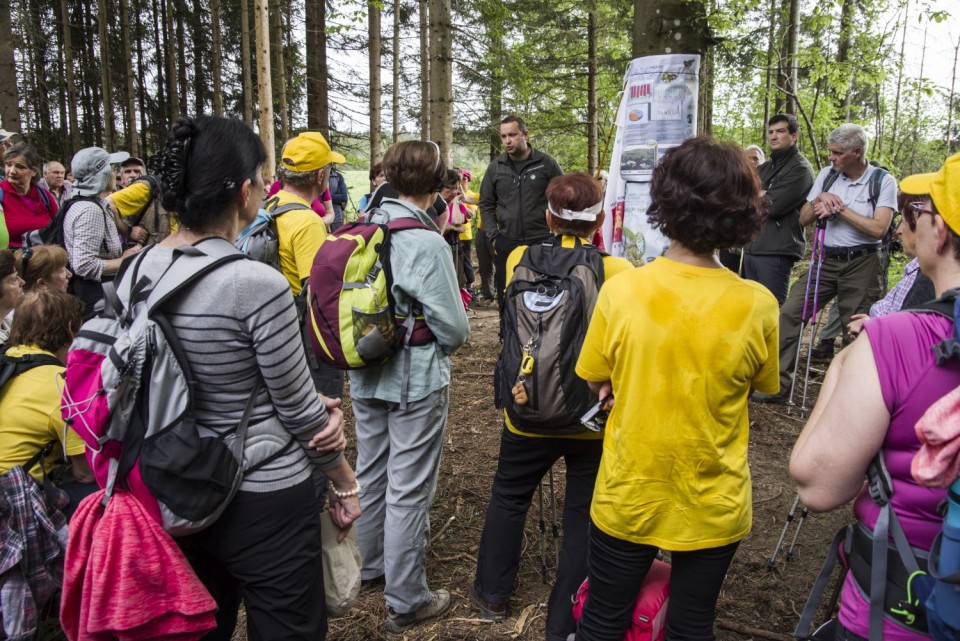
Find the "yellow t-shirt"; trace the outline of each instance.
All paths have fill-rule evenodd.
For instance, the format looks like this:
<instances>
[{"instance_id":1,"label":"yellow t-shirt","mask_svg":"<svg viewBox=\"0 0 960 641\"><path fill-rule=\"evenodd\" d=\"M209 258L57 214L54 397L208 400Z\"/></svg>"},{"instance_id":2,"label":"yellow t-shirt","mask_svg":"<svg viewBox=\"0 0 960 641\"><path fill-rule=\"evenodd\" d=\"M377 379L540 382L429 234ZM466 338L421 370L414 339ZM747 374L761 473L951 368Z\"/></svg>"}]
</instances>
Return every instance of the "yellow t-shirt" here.
<instances>
[{"instance_id":1,"label":"yellow t-shirt","mask_svg":"<svg viewBox=\"0 0 960 641\"><path fill-rule=\"evenodd\" d=\"M138 180L132 184L111 194L106 198L114 204L121 218L125 219L140 215L151 201L150 186L144 181ZM179 228L179 223L175 215L171 211L170 216L170 233L174 232Z\"/></svg>"},{"instance_id":2,"label":"yellow t-shirt","mask_svg":"<svg viewBox=\"0 0 960 641\"><path fill-rule=\"evenodd\" d=\"M476 223L476 218L478 217L479 213L477 206L471 204L463 203L466 209L471 212L471 218L465 222L463 227L464 231L459 235L459 240L464 241L469 241L473 240L473 228Z\"/></svg>"},{"instance_id":3,"label":"yellow t-shirt","mask_svg":"<svg viewBox=\"0 0 960 641\"><path fill-rule=\"evenodd\" d=\"M604 270L604 283L615 275L634 267L632 263L624 258L605 256L603 260ZM514 272L528 246L523 244L514 249L508 257L506 265L506 280L508 284L512 280ZM503 411L504 420L507 427L510 431L521 436L551 438L541 434L528 433L520 430L512 424L506 411ZM587 431L579 434L558 436L557 438L565 438L589 440L602 439L604 434ZM565 235L561 237L562 247L573 248L575 240L574 236ZM584 244L590 244L586 239L581 239Z\"/></svg>"},{"instance_id":4,"label":"yellow t-shirt","mask_svg":"<svg viewBox=\"0 0 960 641\"><path fill-rule=\"evenodd\" d=\"M309 277L315 255L327 236L326 225L305 200L281 188L269 201L269 211L282 206L293 203L301 204L306 208L287 211L276 218L276 222L279 244L279 255L281 271L290 284L294 297L302 290L301 283Z\"/></svg>"},{"instance_id":5,"label":"yellow t-shirt","mask_svg":"<svg viewBox=\"0 0 960 641\"><path fill-rule=\"evenodd\" d=\"M602 459L591 507L591 519L603 532L621 539L677 551L687 551L722 546L740 540L751 531L751 482L747 456L749 430L748 399L752 389L771 394L778 391L778 304L770 292L758 283L743 280L729 270L691 266L663 257L604 284L575 369L582 378L596 382L611 381L616 401L606 426Z\"/></svg>"},{"instance_id":6,"label":"yellow t-shirt","mask_svg":"<svg viewBox=\"0 0 960 641\"><path fill-rule=\"evenodd\" d=\"M71 428L66 428L61 415L60 402L64 367L56 365L42 365L27 371L14 378L0 392L0 474L26 462L51 441L58 441L62 445L54 449L44 463L44 468L49 472L65 450L68 456L84 455L85 447L83 441ZM19 357L29 354L40 354L53 355L34 345L11 346L6 354L12 357ZM34 466L30 473L38 480L42 480L41 466Z\"/></svg>"}]
</instances>

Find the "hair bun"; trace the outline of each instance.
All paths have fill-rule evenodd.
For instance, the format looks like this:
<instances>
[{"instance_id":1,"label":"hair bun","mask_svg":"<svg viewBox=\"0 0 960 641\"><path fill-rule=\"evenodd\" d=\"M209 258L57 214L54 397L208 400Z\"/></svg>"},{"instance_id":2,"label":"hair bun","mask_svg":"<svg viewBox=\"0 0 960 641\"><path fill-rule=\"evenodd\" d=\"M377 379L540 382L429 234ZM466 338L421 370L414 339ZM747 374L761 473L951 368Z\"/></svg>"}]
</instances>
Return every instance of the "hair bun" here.
<instances>
[{"instance_id":1,"label":"hair bun","mask_svg":"<svg viewBox=\"0 0 960 641\"><path fill-rule=\"evenodd\" d=\"M181 117L175 122L168 135L168 140L162 154L160 177L161 181L162 203L165 208L172 211L179 211L184 209L185 201L184 195L187 178L187 168L190 152L190 143L198 129L192 118Z\"/></svg>"}]
</instances>

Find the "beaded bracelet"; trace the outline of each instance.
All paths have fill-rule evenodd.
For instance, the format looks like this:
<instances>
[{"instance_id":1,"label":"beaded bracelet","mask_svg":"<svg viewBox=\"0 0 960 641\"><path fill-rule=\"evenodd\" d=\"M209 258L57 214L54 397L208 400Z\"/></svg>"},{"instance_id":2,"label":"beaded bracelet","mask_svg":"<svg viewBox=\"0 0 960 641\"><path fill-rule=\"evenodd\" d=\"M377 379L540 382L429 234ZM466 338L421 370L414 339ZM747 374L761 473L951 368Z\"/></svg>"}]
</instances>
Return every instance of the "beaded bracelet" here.
<instances>
[{"instance_id":1,"label":"beaded bracelet","mask_svg":"<svg viewBox=\"0 0 960 641\"><path fill-rule=\"evenodd\" d=\"M355 486L351 489L346 491L341 491L337 490L335 486L331 482L330 490L337 498L342 499L348 498L354 496L358 496L361 490L360 482L356 482Z\"/></svg>"}]
</instances>

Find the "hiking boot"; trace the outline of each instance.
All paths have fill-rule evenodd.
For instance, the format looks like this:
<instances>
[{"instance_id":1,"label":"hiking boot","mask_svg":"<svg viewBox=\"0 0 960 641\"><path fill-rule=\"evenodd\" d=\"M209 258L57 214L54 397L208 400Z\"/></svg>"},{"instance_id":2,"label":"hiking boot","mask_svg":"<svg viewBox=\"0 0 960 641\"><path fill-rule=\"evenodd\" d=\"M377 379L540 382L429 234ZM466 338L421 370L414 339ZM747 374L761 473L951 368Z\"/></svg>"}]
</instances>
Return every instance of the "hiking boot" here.
<instances>
[{"instance_id":1,"label":"hiking boot","mask_svg":"<svg viewBox=\"0 0 960 641\"><path fill-rule=\"evenodd\" d=\"M505 619L506 615L506 604L498 604L490 602L482 598L476 591L475 586L471 584L468 591L470 601L479 609L481 618L490 621L501 621Z\"/></svg>"},{"instance_id":2,"label":"hiking boot","mask_svg":"<svg viewBox=\"0 0 960 641\"><path fill-rule=\"evenodd\" d=\"M785 405L789 403L790 399L790 395L789 390L775 394L768 394L757 392L753 393L750 400L763 403L777 405Z\"/></svg>"},{"instance_id":3,"label":"hiking boot","mask_svg":"<svg viewBox=\"0 0 960 641\"><path fill-rule=\"evenodd\" d=\"M815 360L830 360L834 356L835 350L835 345L832 341L827 343L820 341L811 351L811 358Z\"/></svg>"},{"instance_id":4,"label":"hiking boot","mask_svg":"<svg viewBox=\"0 0 960 641\"><path fill-rule=\"evenodd\" d=\"M443 589L431 591L431 601L414 612L402 614L396 612L392 608L388 608L388 617L386 625L388 632L399 633L415 626L427 619L441 615L449 609L451 602L449 592Z\"/></svg>"}]
</instances>

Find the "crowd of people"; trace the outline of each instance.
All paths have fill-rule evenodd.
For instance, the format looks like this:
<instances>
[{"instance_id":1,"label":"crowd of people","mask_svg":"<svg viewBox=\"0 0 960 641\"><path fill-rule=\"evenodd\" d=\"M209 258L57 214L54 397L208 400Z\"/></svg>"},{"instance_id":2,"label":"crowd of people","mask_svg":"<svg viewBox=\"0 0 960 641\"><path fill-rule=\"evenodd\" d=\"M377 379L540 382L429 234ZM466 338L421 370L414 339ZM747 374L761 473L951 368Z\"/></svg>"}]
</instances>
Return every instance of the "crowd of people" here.
<instances>
[{"instance_id":1,"label":"crowd of people","mask_svg":"<svg viewBox=\"0 0 960 641\"><path fill-rule=\"evenodd\" d=\"M276 238L274 260L237 260L209 273L165 305L165 313L191 371L197 427L224 438L249 421L243 457L247 472L228 507L211 526L175 540L217 605L216 629L203 638L231 639L242 601L250 639L322 639L327 632L319 514L326 504L341 535L356 527L364 588L383 591L387 631L399 634L449 610L451 593L427 581L430 520L447 428L453 355L470 337L471 289L500 306L502 339L508 334L506 304L537 309L537 325L505 387L516 405L551 403L532 381L547 316L562 297L543 276L524 292L541 247L557 248L581 270L590 265L597 291L581 294L586 318L569 368L609 418L594 432L570 414L554 434L504 408L500 450L468 597L481 618L499 622L507 617L520 563L524 521L541 479L563 457L566 471L562 543L544 625L547 641L618 641L623 638L645 577L662 550L670 553L671 585L666 638L713 640L716 604L730 563L752 526L748 402L790 403L807 306L836 300L845 348L831 363L814 409L795 446L789 467L805 505L816 512L854 500L856 519L872 532L879 510L862 487L868 465L880 454L893 478L893 503L912 547L928 551L941 521L936 509L946 491L921 488L910 478L910 459L920 446L912 426L933 402L960 384L960 363L938 366L929 346L954 334L953 321L933 314L907 313L960 286L960 154L950 157L938 172L897 179L867 159L867 132L856 124L842 124L827 138L830 164L817 174L799 150L797 118L779 113L768 122L769 154L704 137L691 138L666 154L651 176L648 221L670 241L665 254L638 268L621 257L588 258L604 217L605 178L564 172L552 157L532 146L525 121L511 115L498 124L505 152L490 163L475 193L470 170L451 167L436 142L396 142L369 170L371 190L358 207L366 223L416 222L389 251L389 299L398 324L414 317L429 330L392 359L347 373L317 358L308 335L308 285L317 252L346 223L347 183L333 165L347 162L320 133L306 132L286 141L279 156L277 183L264 185L265 149L249 127L237 120L219 117L180 118L150 166L129 154L93 147L79 150L68 165L42 159L29 144L4 139L0 208L0 362L32 365L0 387L0 474L25 463L50 443L57 445L30 473L39 481L52 476L69 496L67 517L97 488L80 439L59 411L66 354L85 320L103 312L106 285L132 260L145 285L161 280L184 246L230 245L267 220ZM853 641L870 637L870 590L851 572L843 586L837 640ZM885 292L884 249L894 235L910 258L899 284ZM355 429L357 464L346 461L342 401L347 377ZM819 229L824 251L790 287L794 264L805 257L809 227ZM921 639L923 632L887 618L884 634L898 641ZM578 619L569 604L586 577L590 594ZM30 233L59 225L61 241L36 243Z\"/></svg>"}]
</instances>

